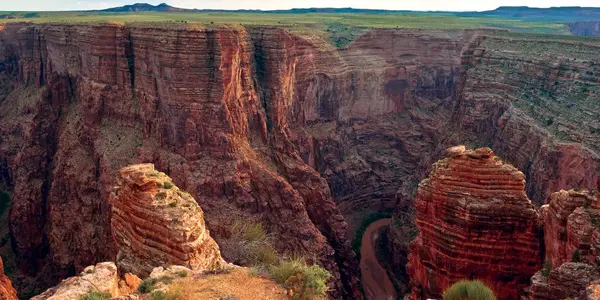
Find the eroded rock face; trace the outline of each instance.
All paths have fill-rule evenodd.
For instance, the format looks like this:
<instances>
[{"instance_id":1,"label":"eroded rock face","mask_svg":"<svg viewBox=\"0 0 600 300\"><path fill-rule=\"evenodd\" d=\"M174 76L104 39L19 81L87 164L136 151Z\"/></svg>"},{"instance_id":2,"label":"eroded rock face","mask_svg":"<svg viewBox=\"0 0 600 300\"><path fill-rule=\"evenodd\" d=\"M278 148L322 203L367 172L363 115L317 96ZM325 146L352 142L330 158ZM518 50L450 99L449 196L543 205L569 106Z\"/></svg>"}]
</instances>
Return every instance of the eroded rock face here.
<instances>
[{"instance_id":1,"label":"eroded rock face","mask_svg":"<svg viewBox=\"0 0 600 300\"><path fill-rule=\"evenodd\" d=\"M532 277L532 284L530 290L530 299L535 300L576 299L581 299L580 297L586 294L586 290L591 282L597 280L600 276L596 267L588 264L582 263L568 262L553 270L545 277L540 271ZM588 295L593 295L593 290ZM591 287L592 290L595 288Z\"/></svg>"},{"instance_id":2,"label":"eroded rock face","mask_svg":"<svg viewBox=\"0 0 600 300\"><path fill-rule=\"evenodd\" d=\"M263 223L270 234L275 235L278 251L308 254L332 273L332 297L361 298L358 282L358 264L346 238L346 224L333 201L327 182L302 160L289 128L290 108L294 96L293 73L302 56L319 53L310 42L281 30L258 28L251 32L243 28L216 30L200 30L186 27L165 29L148 27L47 25L13 24L1 31L3 65L14 72L6 72L9 94L2 96L1 118L2 156L14 176L13 205L11 212L11 228L15 237L14 244L24 270L32 274L45 274L45 286L72 274L90 264L116 257L116 248L111 244L109 198L115 173L122 167L133 163L152 162L171 176L178 185L192 194L206 213L206 222L217 240L230 234L233 220L240 219Z\"/></svg>"},{"instance_id":3,"label":"eroded rock face","mask_svg":"<svg viewBox=\"0 0 600 300\"><path fill-rule=\"evenodd\" d=\"M597 227L598 225L597 220L600 215L598 199L588 191L562 190L552 194L549 200L549 204L543 205L539 211L541 221L544 227L544 237L546 252L546 263L553 267L559 267L564 263L572 261L575 251L581 262L595 264L598 246L600 245L600 233Z\"/></svg>"},{"instance_id":4,"label":"eroded rock face","mask_svg":"<svg viewBox=\"0 0 600 300\"><path fill-rule=\"evenodd\" d=\"M525 193L525 175L515 168L503 162L488 148L467 151L463 145L448 149L448 157L435 163L428 178L420 182L415 202L416 210L416 224L419 234L412 244L407 268L411 281L413 299L440 298L443 290L458 280L466 278L479 279L487 283L501 299L518 299L519 290L527 286L530 278L540 267L540 235L537 225L537 215L533 205Z\"/></svg>"},{"instance_id":5,"label":"eroded rock face","mask_svg":"<svg viewBox=\"0 0 600 300\"><path fill-rule=\"evenodd\" d=\"M219 247L210 235L205 225L203 211L190 194L179 190L172 182L171 178L160 172L156 171L152 164L141 164L125 167L120 170L117 179L117 184L110 200L112 208L111 230L118 248L117 263L124 273L129 272L137 275L143 278L148 276L154 268L159 266L178 265L186 266L197 269L210 269L225 263L221 257Z\"/></svg>"},{"instance_id":6,"label":"eroded rock face","mask_svg":"<svg viewBox=\"0 0 600 300\"><path fill-rule=\"evenodd\" d=\"M551 195L547 204L542 206L539 211L540 220L544 228L544 240L546 251L544 269L531 278L530 299L557 299L594 297L596 288L592 282L600 279L600 269L598 263L598 257L600 246L600 206L596 192L591 192L584 190L562 190Z\"/></svg>"},{"instance_id":7,"label":"eroded rock face","mask_svg":"<svg viewBox=\"0 0 600 300\"><path fill-rule=\"evenodd\" d=\"M91 291L97 291L109 293L113 297L119 296L117 268L113 262L104 262L96 265L87 267L79 276L71 277L64 280L58 285L37 296L33 297L32 300L54 300L77 299L81 296Z\"/></svg>"},{"instance_id":8,"label":"eroded rock face","mask_svg":"<svg viewBox=\"0 0 600 300\"><path fill-rule=\"evenodd\" d=\"M0 299L3 300L14 300L18 299L16 293L15 289L14 289L10 280L4 273L4 268L3 263L1 257L0 260Z\"/></svg>"}]
</instances>

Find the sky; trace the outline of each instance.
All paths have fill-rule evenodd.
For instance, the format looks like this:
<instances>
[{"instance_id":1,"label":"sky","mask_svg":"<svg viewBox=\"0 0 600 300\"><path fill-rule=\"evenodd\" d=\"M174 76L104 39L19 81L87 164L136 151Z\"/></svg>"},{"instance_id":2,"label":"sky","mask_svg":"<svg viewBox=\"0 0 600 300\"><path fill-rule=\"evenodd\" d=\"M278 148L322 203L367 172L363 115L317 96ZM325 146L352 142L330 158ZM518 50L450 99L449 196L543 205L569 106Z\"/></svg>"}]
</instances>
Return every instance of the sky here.
<instances>
[{"instance_id":1,"label":"sky","mask_svg":"<svg viewBox=\"0 0 600 300\"><path fill-rule=\"evenodd\" d=\"M172 6L184 8L213 9L260 9L265 10L316 7L346 7L396 10L417 10L472 11L492 10L499 6L523 6L540 7L563 6L585 6L600 7L600 0L160 0L156 1L152 0L34 0L0 0L0 11L21 11L76 10L100 9L141 2L156 4L164 2Z\"/></svg>"}]
</instances>

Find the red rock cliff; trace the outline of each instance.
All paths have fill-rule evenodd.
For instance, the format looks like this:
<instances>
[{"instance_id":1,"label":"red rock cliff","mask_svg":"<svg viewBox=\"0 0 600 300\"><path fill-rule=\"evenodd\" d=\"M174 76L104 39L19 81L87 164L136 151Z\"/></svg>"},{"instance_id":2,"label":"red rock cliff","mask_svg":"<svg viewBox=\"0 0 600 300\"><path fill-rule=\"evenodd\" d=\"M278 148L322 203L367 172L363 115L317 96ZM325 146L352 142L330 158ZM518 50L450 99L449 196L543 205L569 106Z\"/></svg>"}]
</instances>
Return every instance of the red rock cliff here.
<instances>
[{"instance_id":1,"label":"red rock cliff","mask_svg":"<svg viewBox=\"0 0 600 300\"><path fill-rule=\"evenodd\" d=\"M23 262L22 269L32 274L43 273L48 285L93 263L114 257L116 250L110 242L110 208L108 200L114 175L120 167L137 162L150 161L170 175L175 183L191 193L204 208L207 225L218 238L228 236L233 220L241 218L263 222L270 233L277 237L279 250L308 254L327 268L334 276L332 297L360 298L357 273L358 265L346 239L346 223L333 202L327 182L313 169L305 164L291 140L287 119L293 94L292 75L301 52L311 48L309 43L282 30L260 29L250 33L245 29L199 30L189 28L127 27L112 25L47 25L11 24L2 31L3 67L10 92L2 98L2 137L2 157L14 180L13 205L10 219L17 252Z\"/></svg>"},{"instance_id":2,"label":"red rock cliff","mask_svg":"<svg viewBox=\"0 0 600 300\"><path fill-rule=\"evenodd\" d=\"M419 234L412 244L407 268L411 281L413 299L440 298L443 290L460 279L471 278L482 280L490 286L500 299L519 299L519 290L527 286L530 278L541 266L539 236L536 211L524 192L525 184L525 176L515 168L502 162L488 147L475 150L465 150L464 145L448 149L448 157L435 163L428 178L420 182L415 202L416 212L416 224Z\"/></svg>"},{"instance_id":3,"label":"red rock cliff","mask_svg":"<svg viewBox=\"0 0 600 300\"><path fill-rule=\"evenodd\" d=\"M597 259L600 247L600 209L599 200L595 191L591 192L584 190L562 190L552 194L548 200L548 204L542 206L539 211L540 220L544 227L545 259L544 268L535 274L531 281L530 299L546 299L550 300L570 298L580 298L585 296L588 285L600 278L600 266Z\"/></svg>"}]
</instances>

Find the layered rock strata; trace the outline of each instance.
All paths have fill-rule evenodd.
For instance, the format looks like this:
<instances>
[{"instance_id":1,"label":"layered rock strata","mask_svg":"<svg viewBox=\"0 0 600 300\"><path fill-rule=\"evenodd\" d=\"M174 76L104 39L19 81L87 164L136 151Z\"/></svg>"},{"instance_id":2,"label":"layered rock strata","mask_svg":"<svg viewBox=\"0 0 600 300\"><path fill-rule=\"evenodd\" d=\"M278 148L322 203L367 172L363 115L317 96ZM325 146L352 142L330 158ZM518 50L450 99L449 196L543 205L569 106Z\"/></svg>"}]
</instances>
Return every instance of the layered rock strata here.
<instances>
[{"instance_id":1,"label":"layered rock strata","mask_svg":"<svg viewBox=\"0 0 600 300\"><path fill-rule=\"evenodd\" d=\"M16 293L15 289L14 289L10 280L5 274L4 271L4 267L1 257L0 259L0 300L14 300L18 299Z\"/></svg>"},{"instance_id":2,"label":"layered rock strata","mask_svg":"<svg viewBox=\"0 0 600 300\"><path fill-rule=\"evenodd\" d=\"M219 247L210 235L204 221L204 213L191 195L180 190L172 182L171 178L162 173L155 170L153 164L142 164L125 167L120 170L117 179L117 184L110 200L112 208L111 230L118 248L117 261L118 267L124 272L130 272L143 278L148 276L154 268L161 266L180 265L196 269L211 269L225 264L220 254Z\"/></svg>"},{"instance_id":3,"label":"layered rock strata","mask_svg":"<svg viewBox=\"0 0 600 300\"><path fill-rule=\"evenodd\" d=\"M549 203L542 206L539 211L540 221L544 228L545 258L544 268L535 274L531 281L530 294L530 299L548 299L583 298L594 294L595 287L592 282L600 279L600 267L598 260L600 245L600 207L597 192L591 192L584 190L562 190L552 194L548 200Z\"/></svg>"},{"instance_id":4,"label":"layered rock strata","mask_svg":"<svg viewBox=\"0 0 600 300\"><path fill-rule=\"evenodd\" d=\"M575 253L579 261L592 264L596 264L596 257L600 248L600 231L598 230L600 213L600 206L598 203L598 198L588 191L562 190L552 194L549 200L549 204L543 205L539 211L541 223L544 225L545 259L546 263L553 267L558 267L567 262L571 262Z\"/></svg>"},{"instance_id":5,"label":"layered rock strata","mask_svg":"<svg viewBox=\"0 0 600 300\"><path fill-rule=\"evenodd\" d=\"M344 213L394 206L394 195L404 181L416 186L448 146L465 143L493 146L500 155L515 164L528 178L526 191L532 200L541 205L550 192L575 186L590 188L598 184L600 134L597 41L581 43L564 37L512 35L493 31L438 31L379 29L365 33L344 49L338 49L316 36L303 36L278 28L231 26L207 29L181 23L166 27L144 24L113 25L12 23L0 27L0 175L13 191L10 227L22 270L43 276L45 286L81 271L86 266L115 257L116 251L111 242L109 197L115 172L132 163L151 162L171 176L177 185L190 192L205 210L207 224L217 241L230 235L231 219L244 218L260 222L276 237L278 250L311 254L334 275L332 290L351 298L360 297L356 260L348 245Z\"/></svg>"},{"instance_id":6,"label":"layered rock strata","mask_svg":"<svg viewBox=\"0 0 600 300\"><path fill-rule=\"evenodd\" d=\"M582 299L586 295L588 286L594 281L600 278L600 274L595 266L583 263L569 262L563 264L559 267L552 270L546 275L539 272L532 277L532 284L529 293L529 299L536 300L578 299ZM589 294L591 296L594 294L591 290ZM595 288L591 286L592 290Z\"/></svg>"},{"instance_id":7,"label":"layered rock strata","mask_svg":"<svg viewBox=\"0 0 600 300\"><path fill-rule=\"evenodd\" d=\"M31 298L33 300L55 300L78 299L82 296L92 291L97 291L107 293L114 297L119 296L119 292L117 268L113 262L104 262L96 265L85 268L83 272L78 276L71 277L64 280L56 286L35 297Z\"/></svg>"},{"instance_id":8,"label":"layered rock strata","mask_svg":"<svg viewBox=\"0 0 600 300\"><path fill-rule=\"evenodd\" d=\"M533 205L525 193L525 175L515 168L499 159L490 148L482 148L475 150L466 150L463 145L448 149L448 157L435 163L429 176L419 184L415 202L416 212L416 224L419 234L412 244L407 270L411 280L412 292L411 299L440 298L443 291L456 281L467 278L481 280L487 283L494 291L499 299L518 299L520 290L528 285L529 279L540 267L540 234L537 224L537 215Z\"/></svg>"}]
</instances>

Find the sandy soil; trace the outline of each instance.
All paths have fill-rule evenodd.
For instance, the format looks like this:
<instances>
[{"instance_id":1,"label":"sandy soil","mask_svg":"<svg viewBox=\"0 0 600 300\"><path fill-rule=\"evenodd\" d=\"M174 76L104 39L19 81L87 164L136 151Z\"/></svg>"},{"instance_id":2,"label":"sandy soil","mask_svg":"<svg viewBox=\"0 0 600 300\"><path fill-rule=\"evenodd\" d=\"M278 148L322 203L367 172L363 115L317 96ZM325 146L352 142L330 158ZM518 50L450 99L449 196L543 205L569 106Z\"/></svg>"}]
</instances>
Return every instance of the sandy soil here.
<instances>
[{"instance_id":1,"label":"sandy soil","mask_svg":"<svg viewBox=\"0 0 600 300\"><path fill-rule=\"evenodd\" d=\"M397 295L393 285L385 270L380 264L377 259L375 246L380 234L382 230L391 223L391 218L385 218L372 223L366 230L362 238L361 255L360 265L362 276L362 282L365 293L368 300L385 300L396 299Z\"/></svg>"}]
</instances>

